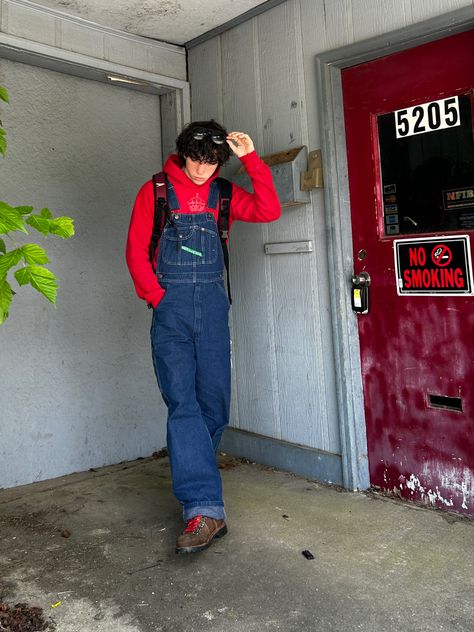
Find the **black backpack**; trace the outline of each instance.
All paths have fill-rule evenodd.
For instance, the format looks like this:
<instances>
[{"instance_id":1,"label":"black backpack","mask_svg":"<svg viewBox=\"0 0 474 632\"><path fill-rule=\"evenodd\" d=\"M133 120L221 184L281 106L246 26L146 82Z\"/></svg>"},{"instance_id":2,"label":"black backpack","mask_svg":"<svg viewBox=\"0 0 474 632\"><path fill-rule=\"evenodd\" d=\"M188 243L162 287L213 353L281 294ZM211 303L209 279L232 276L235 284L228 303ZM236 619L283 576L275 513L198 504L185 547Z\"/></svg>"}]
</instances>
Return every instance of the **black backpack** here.
<instances>
[{"instance_id":1,"label":"black backpack","mask_svg":"<svg viewBox=\"0 0 474 632\"><path fill-rule=\"evenodd\" d=\"M232 303L230 290L229 267L229 254L227 245L227 241L229 229L229 222L230 208L232 196L232 183L226 179L218 177L212 181L208 202L208 208L215 208L218 203L218 218L217 222L223 253L227 276L227 287L229 302ZM173 224L168 201L168 194L170 185L167 177L164 172L159 172L153 176L154 202L154 217L153 226L149 249L149 259L153 267L157 247L164 228L167 222Z\"/></svg>"}]
</instances>

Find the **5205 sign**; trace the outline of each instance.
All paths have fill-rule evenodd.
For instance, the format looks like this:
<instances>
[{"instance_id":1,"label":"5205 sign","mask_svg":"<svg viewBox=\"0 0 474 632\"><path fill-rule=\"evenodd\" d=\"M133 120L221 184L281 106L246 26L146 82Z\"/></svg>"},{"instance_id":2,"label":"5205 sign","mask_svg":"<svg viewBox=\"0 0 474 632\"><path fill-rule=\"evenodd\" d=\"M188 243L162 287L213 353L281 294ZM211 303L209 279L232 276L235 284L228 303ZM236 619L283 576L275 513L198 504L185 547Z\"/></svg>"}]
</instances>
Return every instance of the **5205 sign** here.
<instances>
[{"instance_id":1,"label":"5205 sign","mask_svg":"<svg viewBox=\"0 0 474 632\"><path fill-rule=\"evenodd\" d=\"M400 110L394 112L395 119L396 137L400 139L409 136L431 132L458 126L461 124L459 109L459 98L457 96L418 105L413 107Z\"/></svg>"}]
</instances>

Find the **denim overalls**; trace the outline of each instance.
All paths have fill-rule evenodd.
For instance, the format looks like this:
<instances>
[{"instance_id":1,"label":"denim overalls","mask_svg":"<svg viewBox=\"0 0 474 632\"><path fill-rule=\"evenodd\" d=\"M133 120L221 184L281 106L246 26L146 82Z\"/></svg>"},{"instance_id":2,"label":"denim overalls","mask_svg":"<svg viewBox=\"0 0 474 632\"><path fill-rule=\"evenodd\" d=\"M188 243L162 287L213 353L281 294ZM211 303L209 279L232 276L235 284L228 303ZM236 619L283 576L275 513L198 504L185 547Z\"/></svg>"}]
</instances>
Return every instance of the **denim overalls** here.
<instances>
[{"instance_id":1,"label":"denim overalls","mask_svg":"<svg viewBox=\"0 0 474 632\"><path fill-rule=\"evenodd\" d=\"M157 273L159 284L166 292L158 306L154 311L151 332L153 361L159 387L168 409L167 440L174 494L183 506L183 516L186 521L198 514L218 519L225 518L221 479L216 460L216 453L223 431L229 420L230 398L230 341L228 321L229 303L224 284L224 259L217 226L213 213L181 214L173 186L168 183L168 195L171 223L166 224L159 242ZM217 204L217 187L212 185L207 208L215 208Z\"/></svg>"}]
</instances>

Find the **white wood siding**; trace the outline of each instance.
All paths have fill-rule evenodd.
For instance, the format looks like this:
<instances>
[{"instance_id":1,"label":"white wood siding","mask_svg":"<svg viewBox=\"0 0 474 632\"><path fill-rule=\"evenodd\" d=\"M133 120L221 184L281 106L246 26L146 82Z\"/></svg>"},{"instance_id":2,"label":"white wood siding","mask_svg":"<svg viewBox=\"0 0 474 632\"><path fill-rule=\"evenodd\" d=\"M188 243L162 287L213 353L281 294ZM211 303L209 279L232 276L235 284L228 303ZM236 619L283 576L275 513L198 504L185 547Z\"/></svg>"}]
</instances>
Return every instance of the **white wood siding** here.
<instances>
[{"instance_id":1,"label":"white wood siding","mask_svg":"<svg viewBox=\"0 0 474 632\"><path fill-rule=\"evenodd\" d=\"M311 204L284 210L280 222L267 225L235 224L230 242L233 298L232 317L234 357L233 427L335 453L340 453L329 295L326 233L322 191L313 191ZM283 4L190 50L189 59L193 120L217 117L229 128L248 131L261 155L305 144L312 150L321 146L316 102L315 55L321 52L369 38L474 3L466 0L289 0ZM314 250L312 254L264 256L263 246L267 242L302 240L313 239ZM228 176L238 168L235 160L225 171Z\"/></svg>"}]
</instances>

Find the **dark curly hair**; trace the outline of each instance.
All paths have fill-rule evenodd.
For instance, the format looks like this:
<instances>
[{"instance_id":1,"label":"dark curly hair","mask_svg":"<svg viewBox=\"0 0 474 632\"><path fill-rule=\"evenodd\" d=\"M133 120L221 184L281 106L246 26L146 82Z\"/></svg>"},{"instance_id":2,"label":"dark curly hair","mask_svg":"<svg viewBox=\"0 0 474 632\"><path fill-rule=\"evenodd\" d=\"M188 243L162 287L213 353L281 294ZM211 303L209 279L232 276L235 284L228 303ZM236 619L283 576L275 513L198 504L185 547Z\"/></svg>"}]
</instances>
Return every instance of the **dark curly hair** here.
<instances>
[{"instance_id":1,"label":"dark curly hair","mask_svg":"<svg viewBox=\"0 0 474 632\"><path fill-rule=\"evenodd\" d=\"M213 119L209 121L191 122L184 127L176 141L176 145L180 166L184 166L187 156L193 160L221 166L230 158L231 151L227 143L217 144L212 141L211 137L207 135L201 140L197 140L193 138L193 133L199 128L203 128L208 130L213 133L227 136L227 130Z\"/></svg>"}]
</instances>

